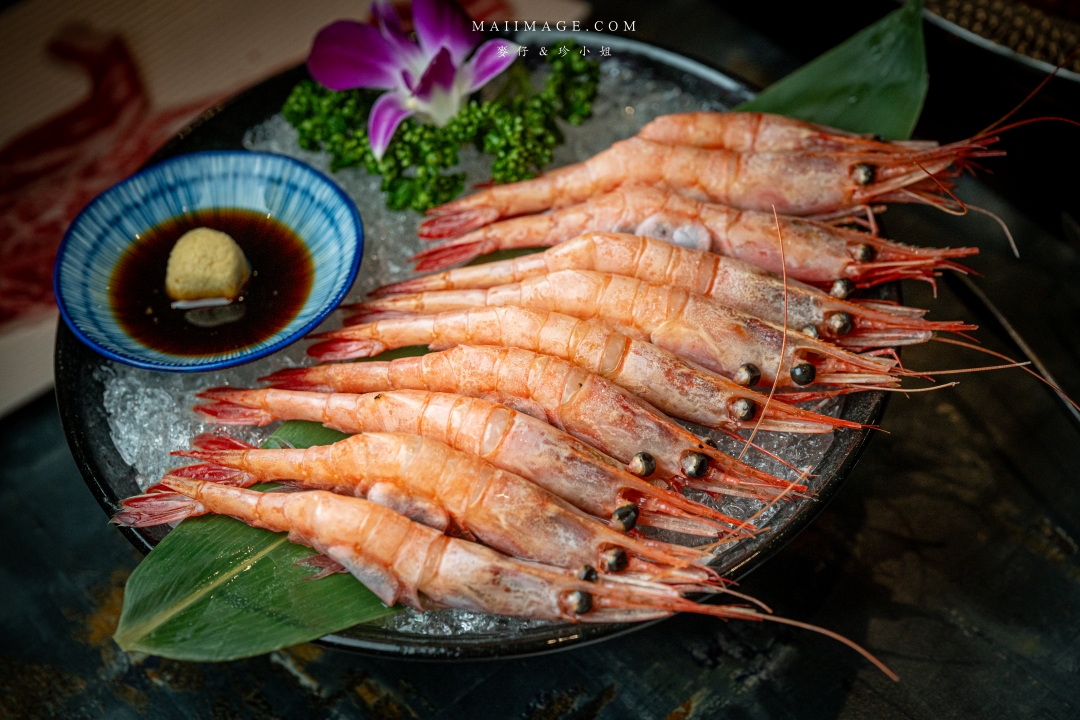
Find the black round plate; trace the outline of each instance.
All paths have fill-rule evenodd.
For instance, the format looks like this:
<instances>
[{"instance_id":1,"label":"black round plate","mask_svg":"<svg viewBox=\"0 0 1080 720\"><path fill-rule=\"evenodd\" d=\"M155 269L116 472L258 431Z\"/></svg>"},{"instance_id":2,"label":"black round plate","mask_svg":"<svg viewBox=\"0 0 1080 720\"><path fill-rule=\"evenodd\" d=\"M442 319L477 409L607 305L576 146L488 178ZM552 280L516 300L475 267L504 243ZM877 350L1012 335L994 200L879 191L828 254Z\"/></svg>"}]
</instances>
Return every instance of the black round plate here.
<instances>
[{"instance_id":1,"label":"black round plate","mask_svg":"<svg viewBox=\"0 0 1080 720\"><path fill-rule=\"evenodd\" d=\"M56 398L71 451L92 493L110 517L119 509L119 500L139 493L134 470L124 462L112 442L103 401L103 385L94 372L111 361L85 346L62 322L58 324L55 357ZM506 633L489 633L447 637L410 634L374 625L360 625L321 639L326 644L373 654L429 659L473 659L530 655L571 647L629 632L644 624L577 625L559 624ZM873 430L841 430L814 471L817 476L816 497L785 503L769 523L773 529L723 555L717 571L738 580L767 560L809 524L840 487L857 462ZM277 113L294 85L308 76L302 66L277 75L204 114L154 155L147 165L181 154L211 149L241 149L245 131ZM578 40L592 46L606 45L657 77L676 82L688 90L709 90L732 106L752 95L741 83L695 61L647 44L595 34ZM841 416L868 425L876 425L883 412L886 393L876 392L847 396ZM168 530L162 528L119 529L144 554L154 547ZM878 297L898 300L898 287L885 286Z\"/></svg>"}]
</instances>

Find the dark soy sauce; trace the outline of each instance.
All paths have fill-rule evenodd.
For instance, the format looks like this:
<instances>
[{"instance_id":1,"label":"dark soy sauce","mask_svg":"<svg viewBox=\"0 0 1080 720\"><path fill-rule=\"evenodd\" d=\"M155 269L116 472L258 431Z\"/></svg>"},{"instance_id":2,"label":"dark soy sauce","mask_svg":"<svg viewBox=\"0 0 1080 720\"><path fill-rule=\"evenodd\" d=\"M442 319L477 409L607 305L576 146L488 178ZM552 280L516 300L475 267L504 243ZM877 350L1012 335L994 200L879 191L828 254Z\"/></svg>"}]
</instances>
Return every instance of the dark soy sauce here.
<instances>
[{"instance_id":1,"label":"dark soy sauce","mask_svg":"<svg viewBox=\"0 0 1080 720\"><path fill-rule=\"evenodd\" d=\"M294 319L306 302L313 284L314 265L307 247L295 233L280 222L254 211L235 209L212 209L192 212L161 223L137 239L121 257L113 271L109 286L110 308L121 327L141 343L158 351L182 356L203 356L244 349L271 337ZM196 310L173 309L165 287L166 268L170 252L183 233L205 226L226 233L240 246L253 271L239 299L229 306Z\"/></svg>"}]
</instances>

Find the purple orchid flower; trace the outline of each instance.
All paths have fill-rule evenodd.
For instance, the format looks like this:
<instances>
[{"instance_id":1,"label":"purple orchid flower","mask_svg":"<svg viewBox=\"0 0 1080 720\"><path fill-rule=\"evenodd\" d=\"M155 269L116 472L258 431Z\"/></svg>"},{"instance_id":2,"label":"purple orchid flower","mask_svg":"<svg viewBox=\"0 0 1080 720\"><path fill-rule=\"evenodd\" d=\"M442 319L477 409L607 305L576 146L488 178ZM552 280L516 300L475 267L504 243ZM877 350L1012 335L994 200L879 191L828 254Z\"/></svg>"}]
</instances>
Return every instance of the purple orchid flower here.
<instances>
[{"instance_id":1,"label":"purple orchid flower","mask_svg":"<svg viewBox=\"0 0 1080 720\"><path fill-rule=\"evenodd\" d=\"M469 56L482 37L471 29L470 20L453 0L414 0L412 10L418 44L413 42L402 29L399 17L388 1L378 0L372 6L374 25L341 20L325 27L316 36L307 62L312 78L329 89L376 88L390 90L376 100L369 117L368 134L375 157L381 159L397 127L405 118L414 115L441 128L459 111L464 99L506 69L516 58L518 46L502 39L486 41Z\"/></svg>"}]
</instances>

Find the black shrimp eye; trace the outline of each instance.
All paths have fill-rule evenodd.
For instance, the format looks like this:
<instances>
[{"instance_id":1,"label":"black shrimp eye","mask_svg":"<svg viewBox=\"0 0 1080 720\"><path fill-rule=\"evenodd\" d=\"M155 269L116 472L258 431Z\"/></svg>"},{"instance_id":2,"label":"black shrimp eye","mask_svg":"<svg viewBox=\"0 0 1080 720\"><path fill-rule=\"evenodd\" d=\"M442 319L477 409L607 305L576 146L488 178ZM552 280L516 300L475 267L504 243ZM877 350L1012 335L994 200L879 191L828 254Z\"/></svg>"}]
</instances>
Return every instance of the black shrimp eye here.
<instances>
[{"instance_id":1,"label":"black shrimp eye","mask_svg":"<svg viewBox=\"0 0 1080 720\"><path fill-rule=\"evenodd\" d=\"M816 376L816 370L814 366L806 361L793 366L790 372L791 378L795 384L802 386L808 385L812 383Z\"/></svg>"},{"instance_id":2,"label":"black shrimp eye","mask_svg":"<svg viewBox=\"0 0 1080 720\"><path fill-rule=\"evenodd\" d=\"M630 503L616 508L611 517L612 525L617 529L626 532L634 528L639 515L639 511L636 504Z\"/></svg>"},{"instance_id":3,"label":"black shrimp eye","mask_svg":"<svg viewBox=\"0 0 1080 720\"><path fill-rule=\"evenodd\" d=\"M573 591L569 596L569 603L574 613L580 615L588 613L593 608L593 600L590 593L582 591Z\"/></svg>"},{"instance_id":4,"label":"black shrimp eye","mask_svg":"<svg viewBox=\"0 0 1080 720\"><path fill-rule=\"evenodd\" d=\"M856 290L855 282L847 278L838 278L832 284L829 295L839 299L845 299Z\"/></svg>"},{"instance_id":5,"label":"black shrimp eye","mask_svg":"<svg viewBox=\"0 0 1080 720\"><path fill-rule=\"evenodd\" d=\"M888 141L885 137L880 134L873 134L872 139L877 142L883 142L881 143L888 142Z\"/></svg>"},{"instance_id":6,"label":"black shrimp eye","mask_svg":"<svg viewBox=\"0 0 1080 720\"><path fill-rule=\"evenodd\" d=\"M706 445L714 449L718 449L718 446L715 440L711 438L705 438L703 441L705 445Z\"/></svg>"},{"instance_id":7,"label":"black shrimp eye","mask_svg":"<svg viewBox=\"0 0 1080 720\"><path fill-rule=\"evenodd\" d=\"M731 401L729 408L731 413L737 420L744 421L748 421L754 418L757 412L757 405L751 400L745 397L741 397Z\"/></svg>"},{"instance_id":8,"label":"black shrimp eye","mask_svg":"<svg viewBox=\"0 0 1080 720\"><path fill-rule=\"evenodd\" d=\"M656 462L652 455L644 451L636 454L632 459L628 466L629 472L640 477L649 477L656 471Z\"/></svg>"},{"instance_id":9,"label":"black shrimp eye","mask_svg":"<svg viewBox=\"0 0 1080 720\"><path fill-rule=\"evenodd\" d=\"M831 332L836 335L844 335L852 331L854 325L852 316L846 312L834 312L829 315L827 319L827 324Z\"/></svg>"},{"instance_id":10,"label":"black shrimp eye","mask_svg":"<svg viewBox=\"0 0 1080 720\"><path fill-rule=\"evenodd\" d=\"M750 363L746 363L739 367L733 378L734 382L745 387L749 387L757 385L761 378L761 372L758 367Z\"/></svg>"},{"instance_id":11,"label":"black shrimp eye","mask_svg":"<svg viewBox=\"0 0 1080 720\"><path fill-rule=\"evenodd\" d=\"M800 331L804 334L816 339L820 337L819 333L817 329L814 325L807 325Z\"/></svg>"},{"instance_id":12,"label":"black shrimp eye","mask_svg":"<svg viewBox=\"0 0 1080 720\"><path fill-rule=\"evenodd\" d=\"M874 182L876 177L876 167L868 163L858 163L852 169L852 176L857 184L865 186Z\"/></svg>"},{"instance_id":13,"label":"black shrimp eye","mask_svg":"<svg viewBox=\"0 0 1080 720\"><path fill-rule=\"evenodd\" d=\"M620 548L612 548L602 553L601 557L602 565L607 572L620 572L626 569L629 563L629 559L625 551Z\"/></svg>"},{"instance_id":14,"label":"black shrimp eye","mask_svg":"<svg viewBox=\"0 0 1080 720\"><path fill-rule=\"evenodd\" d=\"M598 578L597 570L593 566L585 564L578 573L578 579L588 583L597 582Z\"/></svg>"},{"instance_id":15,"label":"black shrimp eye","mask_svg":"<svg viewBox=\"0 0 1080 720\"><path fill-rule=\"evenodd\" d=\"M862 243L855 246L852 250L852 252L854 259L860 262L871 262L877 257L877 251L873 246L865 243Z\"/></svg>"},{"instance_id":16,"label":"black shrimp eye","mask_svg":"<svg viewBox=\"0 0 1080 720\"><path fill-rule=\"evenodd\" d=\"M684 475L694 479L703 477L707 471L708 467L708 457L701 453L692 451L685 454L680 461L680 466Z\"/></svg>"}]
</instances>

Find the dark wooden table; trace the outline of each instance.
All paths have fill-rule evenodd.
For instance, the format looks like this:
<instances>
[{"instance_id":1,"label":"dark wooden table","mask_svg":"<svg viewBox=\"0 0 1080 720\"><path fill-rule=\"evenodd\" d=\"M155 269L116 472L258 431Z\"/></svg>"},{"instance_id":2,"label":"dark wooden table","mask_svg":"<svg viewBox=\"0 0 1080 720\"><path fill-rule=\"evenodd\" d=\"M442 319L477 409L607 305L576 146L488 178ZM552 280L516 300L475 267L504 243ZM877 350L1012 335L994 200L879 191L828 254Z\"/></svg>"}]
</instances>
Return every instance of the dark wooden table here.
<instances>
[{"instance_id":1,"label":"dark wooden table","mask_svg":"<svg viewBox=\"0 0 1080 720\"><path fill-rule=\"evenodd\" d=\"M955 389L892 398L882 428L848 483L812 526L744 584L742 589L768 602L778 613L837 630L872 650L902 676L895 685L839 643L782 627L680 616L610 642L532 659L470 663L423 663L374 659L304 645L250 660L215 665L174 662L122 653L110 639L122 603L122 586L140 556L111 526L86 489L67 448L53 399L46 395L0 423L0 715L12 717L304 718L525 718L539 720L741 718L1071 718L1080 716L1080 556L1080 433L1045 387L1017 370L963 376ZM1002 215L1017 237L1023 257L1014 260L998 228L986 217L955 218L920 208L892 208L886 215L890 235L925 245L978 245L976 284L1002 309L1075 398L1080 396L1080 242L1052 227L1063 206L1028 213L1024 193L1006 199L983 185L965 182L962 197ZM823 48L786 52L753 17L735 18L725 7L687 0L658 9L596 2L596 17L637 17L640 35L765 84ZM995 362L957 347L934 343L904 352L907 366L926 369L970 367ZM908 303L932 308L932 318L977 318L946 282L935 299L925 284L904 287ZM1001 337L985 330L978 335L988 348L1015 352ZM929 117L950 117L947 98L933 93ZM932 83L942 77L931 50Z\"/></svg>"}]
</instances>

